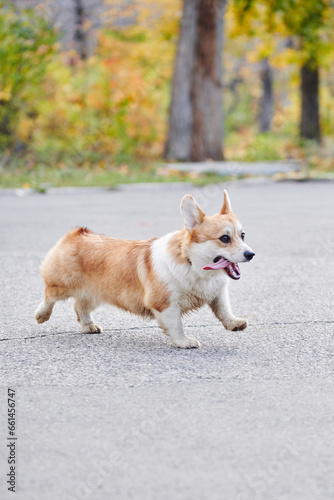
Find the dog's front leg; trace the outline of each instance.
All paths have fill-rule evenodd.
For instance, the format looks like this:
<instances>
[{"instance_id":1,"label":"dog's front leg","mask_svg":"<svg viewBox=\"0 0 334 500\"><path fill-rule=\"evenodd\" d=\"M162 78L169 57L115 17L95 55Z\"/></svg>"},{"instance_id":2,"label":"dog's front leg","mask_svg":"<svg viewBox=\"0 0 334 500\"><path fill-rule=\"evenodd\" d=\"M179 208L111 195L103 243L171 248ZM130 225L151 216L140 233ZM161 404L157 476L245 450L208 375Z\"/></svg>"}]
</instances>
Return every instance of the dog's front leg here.
<instances>
[{"instance_id":1,"label":"dog's front leg","mask_svg":"<svg viewBox=\"0 0 334 500\"><path fill-rule=\"evenodd\" d=\"M220 296L216 298L209 304L216 317L218 318L227 330L236 331L244 330L247 327L248 323L246 319L236 317L232 312L229 299L227 286L225 286Z\"/></svg>"},{"instance_id":2,"label":"dog's front leg","mask_svg":"<svg viewBox=\"0 0 334 500\"><path fill-rule=\"evenodd\" d=\"M180 308L176 306L171 306L164 310L165 311L160 312L154 309L153 310L154 315L165 334L169 336L172 343L174 347L183 348L196 348L200 347L200 343L196 339L186 336L183 330Z\"/></svg>"}]
</instances>

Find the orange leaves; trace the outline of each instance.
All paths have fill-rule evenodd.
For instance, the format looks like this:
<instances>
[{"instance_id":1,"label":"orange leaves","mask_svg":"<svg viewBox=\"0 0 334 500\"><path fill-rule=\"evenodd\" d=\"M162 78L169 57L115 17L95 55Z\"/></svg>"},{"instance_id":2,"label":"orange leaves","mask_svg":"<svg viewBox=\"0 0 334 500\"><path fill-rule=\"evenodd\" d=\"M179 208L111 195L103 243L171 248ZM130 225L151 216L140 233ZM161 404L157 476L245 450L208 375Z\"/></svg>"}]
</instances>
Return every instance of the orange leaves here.
<instances>
[{"instance_id":1,"label":"orange leaves","mask_svg":"<svg viewBox=\"0 0 334 500\"><path fill-rule=\"evenodd\" d=\"M22 109L14 114L13 127L18 138L28 144L29 154L35 153L39 161L60 165L72 160L76 164L105 164L114 158L158 156L162 154L165 135L165 124L169 95L169 80L171 76L182 3L181 0L135 0L131 2L115 0L106 2L110 9L103 18L104 26L97 35L97 43L93 55L85 61L81 61L75 50L59 53L55 35L39 17L39 12L43 12L43 3L34 11L25 11L18 22L16 9L9 9L7 14L0 13L0 31L5 33L8 58L1 59L2 69L0 76L0 102L7 107L20 94ZM12 49L16 44L24 65L17 65ZM17 36L16 30L22 30Z\"/></svg>"},{"instance_id":2,"label":"orange leaves","mask_svg":"<svg viewBox=\"0 0 334 500\"><path fill-rule=\"evenodd\" d=\"M176 17L171 16L162 37L160 28L164 23L164 15L160 5L158 9L159 15L150 26L148 12L142 11L142 26L129 26L125 28L100 31L98 35L98 43L95 53L83 64L73 51L58 56L49 66L44 85L45 91L42 98L37 104L39 117L31 140L58 150L62 148L67 157L73 156L78 162L82 157L94 159L94 164L106 165L106 162L123 155L148 158L162 155L165 133L165 125L168 97L168 82L172 72L173 58L175 47L167 37L173 36L170 31L177 27ZM164 0L165 4L171 8L172 2Z\"/></svg>"},{"instance_id":3,"label":"orange leaves","mask_svg":"<svg viewBox=\"0 0 334 500\"><path fill-rule=\"evenodd\" d=\"M85 98L85 103L87 107L95 110L99 110L103 111L106 107L106 103L103 95L100 94L98 87L95 91L94 89L90 92L88 92Z\"/></svg>"},{"instance_id":4,"label":"orange leaves","mask_svg":"<svg viewBox=\"0 0 334 500\"><path fill-rule=\"evenodd\" d=\"M102 65L108 68L109 67L114 67L119 63L119 59L115 58L109 58L105 59L102 61Z\"/></svg>"},{"instance_id":5,"label":"orange leaves","mask_svg":"<svg viewBox=\"0 0 334 500\"><path fill-rule=\"evenodd\" d=\"M49 46L48 46L44 44L42 45L40 45L37 50L37 54L40 55L46 54L49 50Z\"/></svg>"}]
</instances>

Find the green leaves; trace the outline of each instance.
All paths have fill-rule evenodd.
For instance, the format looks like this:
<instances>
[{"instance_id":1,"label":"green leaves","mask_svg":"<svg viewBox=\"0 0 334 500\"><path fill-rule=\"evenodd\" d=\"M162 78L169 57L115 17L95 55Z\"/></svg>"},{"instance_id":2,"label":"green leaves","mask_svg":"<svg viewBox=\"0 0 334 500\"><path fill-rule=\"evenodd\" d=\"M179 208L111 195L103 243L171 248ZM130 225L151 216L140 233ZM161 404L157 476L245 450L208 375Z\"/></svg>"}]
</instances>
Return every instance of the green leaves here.
<instances>
[{"instance_id":1,"label":"green leaves","mask_svg":"<svg viewBox=\"0 0 334 500\"><path fill-rule=\"evenodd\" d=\"M327 0L234 0L233 8L241 31L245 29L248 35L262 37L263 31L288 37L298 37L299 42L298 50L303 51L305 60L313 60L319 62L323 53L328 50L326 46L334 42L330 39L333 31L332 20L334 16L334 6Z\"/></svg>"},{"instance_id":2,"label":"green leaves","mask_svg":"<svg viewBox=\"0 0 334 500\"><path fill-rule=\"evenodd\" d=\"M13 4L1 1L0 6L0 149L12 147L15 140L15 130L22 114L27 114L33 110L30 101L32 88L37 90L45 71L49 57L54 51L53 47L56 40L55 34L44 19L40 18L31 10L24 10L19 16Z\"/></svg>"}]
</instances>

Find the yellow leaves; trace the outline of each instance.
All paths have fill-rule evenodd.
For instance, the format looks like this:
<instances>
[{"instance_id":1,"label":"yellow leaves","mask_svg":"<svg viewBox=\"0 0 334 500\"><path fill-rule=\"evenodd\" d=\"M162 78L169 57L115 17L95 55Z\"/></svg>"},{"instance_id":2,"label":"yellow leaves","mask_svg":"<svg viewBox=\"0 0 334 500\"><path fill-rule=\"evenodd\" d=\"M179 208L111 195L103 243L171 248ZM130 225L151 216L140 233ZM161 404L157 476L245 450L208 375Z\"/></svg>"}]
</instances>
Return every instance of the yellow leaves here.
<instances>
[{"instance_id":1,"label":"yellow leaves","mask_svg":"<svg viewBox=\"0 0 334 500\"><path fill-rule=\"evenodd\" d=\"M247 56L248 62L255 63L265 58L269 58L275 50L277 43L272 37L266 36L257 43L253 50L248 52Z\"/></svg>"},{"instance_id":2,"label":"yellow leaves","mask_svg":"<svg viewBox=\"0 0 334 500\"><path fill-rule=\"evenodd\" d=\"M6 87L2 89L0 87L0 102L6 102L10 101L11 97L12 97L11 88L11 87L6 86L8 87Z\"/></svg>"},{"instance_id":3,"label":"yellow leaves","mask_svg":"<svg viewBox=\"0 0 334 500\"><path fill-rule=\"evenodd\" d=\"M26 117L22 119L21 119L18 125L17 130L17 135L19 139L23 142L27 142L30 138L34 129L35 123L33 119Z\"/></svg>"},{"instance_id":4,"label":"yellow leaves","mask_svg":"<svg viewBox=\"0 0 334 500\"><path fill-rule=\"evenodd\" d=\"M98 58L95 54L90 57L89 57L87 61L87 65L90 67L94 67L98 64L99 60Z\"/></svg>"},{"instance_id":5,"label":"yellow leaves","mask_svg":"<svg viewBox=\"0 0 334 500\"><path fill-rule=\"evenodd\" d=\"M142 24L141 25L145 23L152 18L152 9L146 6L142 6L139 12L137 19L138 24Z\"/></svg>"},{"instance_id":6,"label":"yellow leaves","mask_svg":"<svg viewBox=\"0 0 334 500\"><path fill-rule=\"evenodd\" d=\"M100 92L99 93L99 89L93 89L93 91L88 93L86 96L85 101L87 107L90 108L97 110L102 110L104 109L106 104L104 99Z\"/></svg>"},{"instance_id":7,"label":"yellow leaves","mask_svg":"<svg viewBox=\"0 0 334 500\"><path fill-rule=\"evenodd\" d=\"M98 36L97 41L98 39L98 45L100 52L103 51L107 53L115 49L115 42L111 36L107 36L107 34L105 33L99 33Z\"/></svg>"},{"instance_id":8,"label":"yellow leaves","mask_svg":"<svg viewBox=\"0 0 334 500\"><path fill-rule=\"evenodd\" d=\"M143 33L143 27L131 27L101 33L98 38L98 46L94 55L87 60L85 64L79 64L75 53L71 51L60 55L49 64L44 86L45 93L37 105L38 116L33 133L33 140L41 144L51 141L52 148L66 148L76 155L78 151L90 152L103 158L94 162L103 169L106 159L112 157L120 152L145 158L162 155L165 134L166 102L167 82L171 75L174 45L159 34L158 27L154 24ZM28 124L22 123L21 137L28 138ZM126 174L128 166L123 166L122 170Z\"/></svg>"},{"instance_id":9,"label":"yellow leaves","mask_svg":"<svg viewBox=\"0 0 334 500\"><path fill-rule=\"evenodd\" d=\"M288 65L292 65L296 64L299 65L301 64L302 56L301 52L294 50L290 48L286 48L272 55L270 61L273 66L278 69L285 69Z\"/></svg>"},{"instance_id":10,"label":"yellow leaves","mask_svg":"<svg viewBox=\"0 0 334 500\"><path fill-rule=\"evenodd\" d=\"M82 164L91 161L102 170L118 154L135 156L139 158L155 157L162 154L166 128L166 116L169 99L169 82L172 72L182 5L182 0L162 0L158 2L151 0L128 2L113 0L110 4L110 20L115 11L118 21L123 17L123 26L118 28L113 25L98 34L98 42L94 54L85 62L80 61L76 52L72 50L55 55L46 63L46 74L42 86L36 87L29 85L29 104L33 118L29 118L25 115L18 119L17 136L24 142L28 142L33 150L46 152L48 162L54 154L57 166L67 165L67 159L74 157L73 161ZM49 55L50 46L43 40L36 52L41 57ZM0 89L0 100L11 99L11 94L4 84ZM125 176L129 173L129 166L125 164L120 168ZM26 54L32 50L33 44L28 40Z\"/></svg>"}]
</instances>

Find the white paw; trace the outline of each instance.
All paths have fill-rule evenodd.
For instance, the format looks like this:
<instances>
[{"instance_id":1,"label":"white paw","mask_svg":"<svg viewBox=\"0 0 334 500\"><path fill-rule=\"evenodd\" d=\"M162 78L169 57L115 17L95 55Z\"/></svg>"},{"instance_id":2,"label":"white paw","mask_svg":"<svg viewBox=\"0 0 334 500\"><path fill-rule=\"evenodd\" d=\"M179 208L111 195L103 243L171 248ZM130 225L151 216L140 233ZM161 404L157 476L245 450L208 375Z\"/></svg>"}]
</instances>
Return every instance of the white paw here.
<instances>
[{"instance_id":1,"label":"white paw","mask_svg":"<svg viewBox=\"0 0 334 500\"><path fill-rule=\"evenodd\" d=\"M248 324L248 323L247 319L239 318L235 317L235 318L226 324L225 327L227 330L236 331L241 331L247 328Z\"/></svg>"},{"instance_id":2,"label":"white paw","mask_svg":"<svg viewBox=\"0 0 334 500\"><path fill-rule=\"evenodd\" d=\"M93 323L92 323L82 326L82 333L100 333L102 332L102 328L99 326Z\"/></svg>"},{"instance_id":3,"label":"white paw","mask_svg":"<svg viewBox=\"0 0 334 500\"><path fill-rule=\"evenodd\" d=\"M35 318L37 322L38 323L42 323L48 321L51 315L51 313L52 311L40 309L38 308L35 313Z\"/></svg>"},{"instance_id":4,"label":"white paw","mask_svg":"<svg viewBox=\"0 0 334 500\"><path fill-rule=\"evenodd\" d=\"M174 347L181 348L186 348L184 349L191 348L199 348L200 346L200 344L198 340L188 337L183 338L185 339L181 339L176 341L172 340L172 343Z\"/></svg>"}]
</instances>

